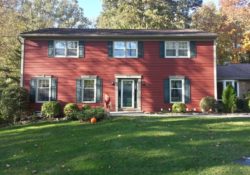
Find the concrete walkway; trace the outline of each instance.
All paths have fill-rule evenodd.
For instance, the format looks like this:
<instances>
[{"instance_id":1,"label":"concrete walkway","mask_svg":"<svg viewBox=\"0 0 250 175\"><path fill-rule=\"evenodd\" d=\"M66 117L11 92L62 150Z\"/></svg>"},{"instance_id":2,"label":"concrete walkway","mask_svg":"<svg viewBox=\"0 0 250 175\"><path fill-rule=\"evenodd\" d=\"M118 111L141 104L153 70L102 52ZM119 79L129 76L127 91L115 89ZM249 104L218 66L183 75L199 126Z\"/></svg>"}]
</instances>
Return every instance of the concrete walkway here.
<instances>
[{"instance_id":1,"label":"concrete walkway","mask_svg":"<svg viewBox=\"0 0 250 175\"><path fill-rule=\"evenodd\" d=\"M152 113L134 112L110 112L110 115L115 117L122 116L141 116L147 116L154 117L152 116L163 117L174 117L178 116L183 117L216 117L220 118L225 117L230 118L239 117L243 117L250 118L250 113L234 113L230 114L216 113L209 114L199 113Z\"/></svg>"}]
</instances>

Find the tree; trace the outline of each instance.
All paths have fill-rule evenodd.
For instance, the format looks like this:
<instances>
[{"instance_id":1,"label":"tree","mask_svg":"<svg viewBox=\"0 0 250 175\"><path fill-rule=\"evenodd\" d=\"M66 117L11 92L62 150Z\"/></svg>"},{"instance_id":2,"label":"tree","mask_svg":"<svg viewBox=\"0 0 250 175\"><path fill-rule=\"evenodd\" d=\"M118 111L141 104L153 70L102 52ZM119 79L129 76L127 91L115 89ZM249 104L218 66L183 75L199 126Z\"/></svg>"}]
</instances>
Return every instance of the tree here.
<instances>
[{"instance_id":1,"label":"tree","mask_svg":"<svg viewBox=\"0 0 250 175\"><path fill-rule=\"evenodd\" d=\"M143 29L162 29L185 28L189 26L190 20L190 11L195 9L202 4L202 0L193 0L189 1L183 0L176 1L176 0L123 0L103 0L103 11L98 18L97 23L97 27L102 28L120 28Z\"/></svg>"},{"instance_id":2,"label":"tree","mask_svg":"<svg viewBox=\"0 0 250 175\"><path fill-rule=\"evenodd\" d=\"M237 100L236 94L234 88L230 85L228 85L223 91L222 97L222 101L225 112L231 112L233 113L237 108L236 104Z\"/></svg>"}]
</instances>

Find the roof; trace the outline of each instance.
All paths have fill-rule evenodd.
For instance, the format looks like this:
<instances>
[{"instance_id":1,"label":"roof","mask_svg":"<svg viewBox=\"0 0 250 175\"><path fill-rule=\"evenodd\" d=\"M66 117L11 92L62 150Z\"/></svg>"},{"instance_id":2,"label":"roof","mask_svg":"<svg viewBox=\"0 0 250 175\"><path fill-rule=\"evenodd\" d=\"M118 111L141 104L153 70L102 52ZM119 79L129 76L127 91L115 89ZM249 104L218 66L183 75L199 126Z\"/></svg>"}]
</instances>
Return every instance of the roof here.
<instances>
[{"instance_id":1,"label":"roof","mask_svg":"<svg viewBox=\"0 0 250 175\"><path fill-rule=\"evenodd\" d=\"M232 80L250 80L250 64L230 64L226 65L218 65L217 68L217 78L221 80L227 80L225 79Z\"/></svg>"},{"instance_id":2,"label":"roof","mask_svg":"<svg viewBox=\"0 0 250 175\"><path fill-rule=\"evenodd\" d=\"M162 30L140 29L92 29L72 28L46 28L37 30L34 31L24 32L19 35L24 38L29 37L82 37L88 37L92 38L97 37L118 37L146 37L150 38L155 37L153 38L162 37L195 37L200 38L198 37L210 38L215 39L217 35L214 33L210 33L198 30L193 29L171 30Z\"/></svg>"}]
</instances>

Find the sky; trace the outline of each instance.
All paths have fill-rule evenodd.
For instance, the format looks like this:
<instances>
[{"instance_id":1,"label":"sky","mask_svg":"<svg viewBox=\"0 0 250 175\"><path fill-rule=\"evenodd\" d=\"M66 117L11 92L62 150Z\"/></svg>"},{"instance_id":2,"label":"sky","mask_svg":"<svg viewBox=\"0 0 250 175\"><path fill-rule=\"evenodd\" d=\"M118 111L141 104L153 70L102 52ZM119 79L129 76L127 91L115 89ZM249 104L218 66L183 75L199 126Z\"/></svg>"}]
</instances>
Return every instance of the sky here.
<instances>
[{"instance_id":1,"label":"sky","mask_svg":"<svg viewBox=\"0 0 250 175\"><path fill-rule=\"evenodd\" d=\"M84 15L90 19L96 19L99 15L102 9L102 0L78 0L78 1L80 5L84 10ZM218 6L218 1L220 0L203 0L203 3L205 3L209 1L215 2L214 3Z\"/></svg>"}]
</instances>

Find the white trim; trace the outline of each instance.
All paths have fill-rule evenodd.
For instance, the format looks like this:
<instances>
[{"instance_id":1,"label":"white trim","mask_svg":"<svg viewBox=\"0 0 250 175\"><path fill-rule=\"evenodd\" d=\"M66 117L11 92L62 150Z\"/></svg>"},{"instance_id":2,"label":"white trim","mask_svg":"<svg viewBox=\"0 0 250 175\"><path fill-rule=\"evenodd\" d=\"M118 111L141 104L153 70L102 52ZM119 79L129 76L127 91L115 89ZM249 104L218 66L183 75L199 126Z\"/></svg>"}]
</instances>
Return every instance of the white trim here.
<instances>
[{"instance_id":1,"label":"white trim","mask_svg":"<svg viewBox=\"0 0 250 175\"><path fill-rule=\"evenodd\" d=\"M138 41L113 41L113 57L116 58L138 58L138 49L139 51L138 46ZM124 52L125 50L125 55L123 56L115 56L114 52L115 48L114 46L116 45L114 43L116 42L124 42L125 44L125 48ZM127 42L136 42L136 47L137 45L136 50L136 56L127 56L126 54L127 46Z\"/></svg>"},{"instance_id":2,"label":"white trim","mask_svg":"<svg viewBox=\"0 0 250 175\"><path fill-rule=\"evenodd\" d=\"M216 46L216 42L214 39L213 50L214 51L213 54L214 60L213 58L214 65L213 63L214 69L214 96L215 100L218 100L217 84L217 61Z\"/></svg>"},{"instance_id":3,"label":"white trim","mask_svg":"<svg viewBox=\"0 0 250 175\"><path fill-rule=\"evenodd\" d=\"M20 87L23 87L24 86L24 82L23 84L24 80L24 56L25 52L24 54L25 44L25 39L23 38L21 38L21 45L22 43L21 48L21 62L20 77Z\"/></svg>"},{"instance_id":4,"label":"white trim","mask_svg":"<svg viewBox=\"0 0 250 175\"><path fill-rule=\"evenodd\" d=\"M185 103L185 79L183 78L170 78L169 81L170 79L169 87L170 85L169 89L170 103ZM176 80L180 81L181 79L182 85L182 101L176 102L177 101L172 101L172 97L171 93L172 87L172 81L176 81Z\"/></svg>"},{"instance_id":5,"label":"white trim","mask_svg":"<svg viewBox=\"0 0 250 175\"><path fill-rule=\"evenodd\" d=\"M115 77L116 79L121 78L130 78L141 79L142 77L142 75L117 75L119 74L115 75Z\"/></svg>"},{"instance_id":6,"label":"white trim","mask_svg":"<svg viewBox=\"0 0 250 175\"><path fill-rule=\"evenodd\" d=\"M169 40L167 41L165 41L164 48L164 54L165 58L191 58L190 43L190 41L184 41L186 40L180 41L175 41L171 40L171 41ZM166 47L167 43L166 45L167 42L174 42L176 44L177 48L175 48L176 56L167 56L166 53ZM187 42L187 46L188 54L187 56L178 56L179 44L179 42Z\"/></svg>"},{"instance_id":7,"label":"white trim","mask_svg":"<svg viewBox=\"0 0 250 175\"><path fill-rule=\"evenodd\" d=\"M96 103L96 99L97 93L96 95L97 91L97 86L96 88L97 84L96 81L97 83L97 78L81 78L82 82L81 95L82 93L82 100L81 98L82 103ZM83 89L84 91L84 81L86 80L94 80L94 100L92 101L85 101L83 100L84 96Z\"/></svg>"},{"instance_id":8,"label":"white trim","mask_svg":"<svg viewBox=\"0 0 250 175\"><path fill-rule=\"evenodd\" d=\"M134 87L135 81L133 80L126 79L122 79L121 82L121 100L120 98L121 102L121 108L134 108L134 95L135 91ZM132 93L131 91L132 95L132 100L131 98L132 102L132 106L131 107L125 106L124 107L123 100L123 88L124 82L128 81L126 82L132 82Z\"/></svg>"},{"instance_id":9,"label":"white trim","mask_svg":"<svg viewBox=\"0 0 250 175\"><path fill-rule=\"evenodd\" d=\"M57 58L79 58L79 40L54 40L53 45L54 53L54 57ZM68 56L67 53L67 42L71 42L69 41L77 42L77 55L75 56ZM56 55L55 49L56 49L55 45L57 41L58 42L61 41L66 42L66 48L64 52L65 52L65 55Z\"/></svg>"},{"instance_id":10,"label":"white trim","mask_svg":"<svg viewBox=\"0 0 250 175\"><path fill-rule=\"evenodd\" d=\"M36 83L36 93L35 97L36 95L35 99L36 103L41 103L48 102L46 101L39 101L38 98L38 90L39 86L38 88L39 82L39 80L49 80L49 88L48 86L49 90L49 100L48 101L51 101L51 83L52 79L48 77L37 77L36 80L37 80Z\"/></svg>"}]
</instances>

